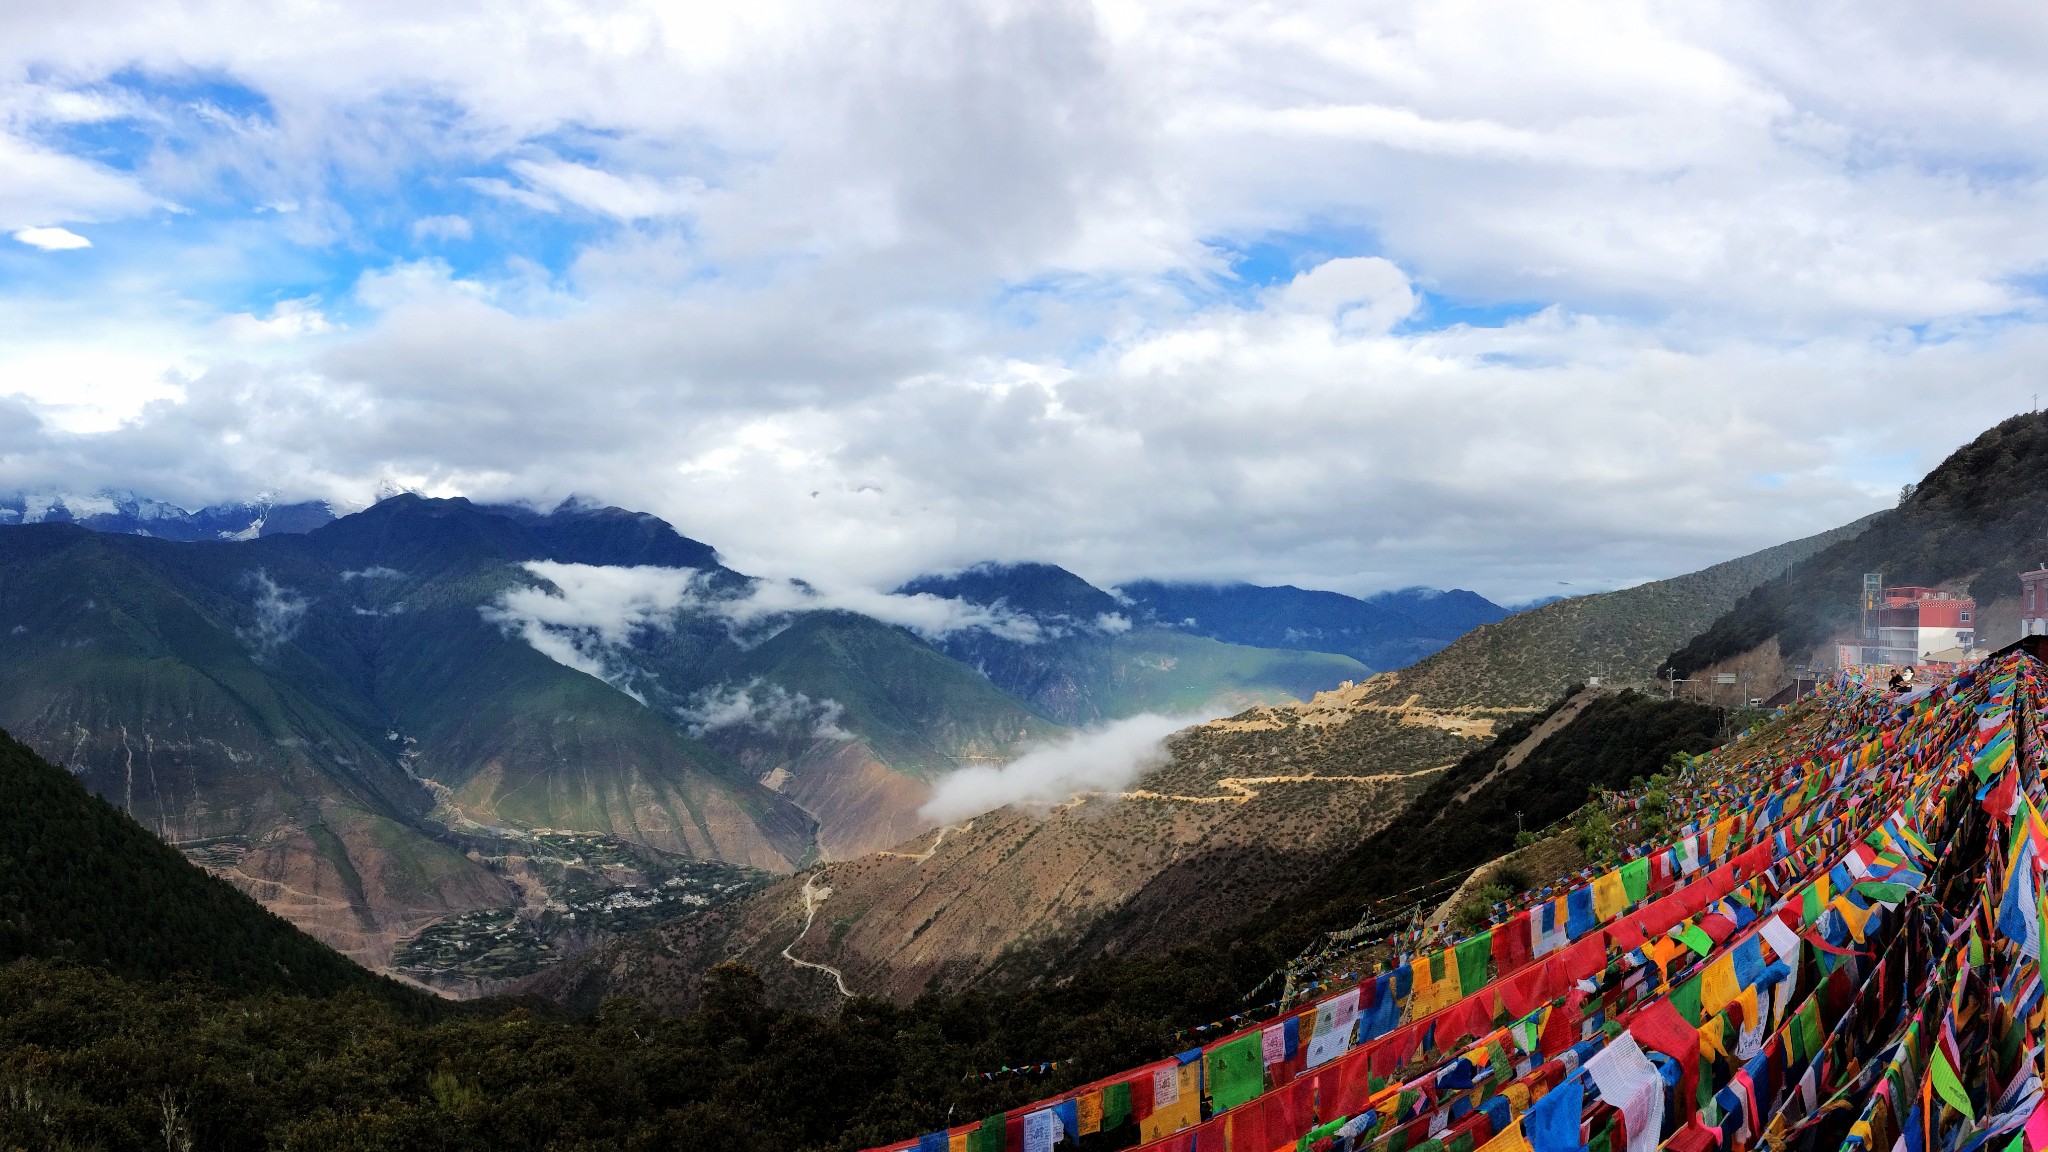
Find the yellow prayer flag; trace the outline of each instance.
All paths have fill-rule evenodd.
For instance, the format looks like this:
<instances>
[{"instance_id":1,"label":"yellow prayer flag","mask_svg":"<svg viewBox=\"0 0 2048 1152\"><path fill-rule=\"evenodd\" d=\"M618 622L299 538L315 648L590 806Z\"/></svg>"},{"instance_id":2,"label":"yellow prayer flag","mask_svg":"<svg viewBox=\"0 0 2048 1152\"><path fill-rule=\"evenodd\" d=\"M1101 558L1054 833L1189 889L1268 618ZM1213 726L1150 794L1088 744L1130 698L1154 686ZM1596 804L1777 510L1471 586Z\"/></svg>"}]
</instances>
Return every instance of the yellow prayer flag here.
<instances>
[{"instance_id":1,"label":"yellow prayer flag","mask_svg":"<svg viewBox=\"0 0 2048 1152\"><path fill-rule=\"evenodd\" d=\"M1077 1100L1078 1135L1084 1136L1100 1132L1103 1113L1103 1103L1101 1091L1097 1090L1080 1095Z\"/></svg>"},{"instance_id":2,"label":"yellow prayer flag","mask_svg":"<svg viewBox=\"0 0 2048 1152\"><path fill-rule=\"evenodd\" d=\"M1155 1104L1153 1112L1140 1123L1141 1142L1148 1143L1193 1126L1200 1122L1200 1103L1199 1062L1192 1062L1173 1069L1160 1069L1155 1075ZM1159 1090L1162 1074L1171 1075L1176 1082L1177 1098L1162 1106L1158 1102L1163 1094Z\"/></svg>"},{"instance_id":3,"label":"yellow prayer flag","mask_svg":"<svg viewBox=\"0 0 2048 1152\"><path fill-rule=\"evenodd\" d=\"M1832 905L1842 916L1854 940L1858 943L1866 943L1866 925L1870 914L1868 910L1859 909L1844 895L1835 898Z\"/></svg>"},{"instance_id":4,"label":"yellow prayer flag","mask_svg":"<svg viewBox=\"0 0 2048 1152\"><path fill-rule=\"evenodd\" d=\"M1527 1110L1531 1102L1529 1088L1525 1083L1516 1082L1508 1085L1502 1089L1501 1093L1509 1103L1512 1115L1518 1117Z\"/></svg>"},{"instance_id":5,"label":"yellow prayer flag","mask_svg":"<svg viewBox=\"0 0 2048 1152\"><path fill-rule=\"evenodd\" d=\"M1481 1152L1534 1152L1533 1147L1522 1131L1522 1121L1518 1118L1481 1147Z\"/></svg>"},{"instance_id":6,"label":"yellow prayer flag","mask_svg":"<svg viewBox=\"0 0 2048 1152\"><path fill-rule=\"evenodd\" d=\"M1712 1017L1721 1013L1736 997L1741 989L1735 969L1733 953L1725 953L1706 967L1702 976L1701 991L1702 1017Z\"/></svg>"},{"instance_id":7,"label":"yellow prayer flag","mask_svg":"<svg viewBox=\"0 0 2048 1152\"><path fill-rule=\"evenodd\" d=\"M1602 922L1610 921L1621 914L1629 905L1625 886L1619 870L1601 875L1594 880L1592 887L1595 915Z\"/></svg>"}]
</instances>

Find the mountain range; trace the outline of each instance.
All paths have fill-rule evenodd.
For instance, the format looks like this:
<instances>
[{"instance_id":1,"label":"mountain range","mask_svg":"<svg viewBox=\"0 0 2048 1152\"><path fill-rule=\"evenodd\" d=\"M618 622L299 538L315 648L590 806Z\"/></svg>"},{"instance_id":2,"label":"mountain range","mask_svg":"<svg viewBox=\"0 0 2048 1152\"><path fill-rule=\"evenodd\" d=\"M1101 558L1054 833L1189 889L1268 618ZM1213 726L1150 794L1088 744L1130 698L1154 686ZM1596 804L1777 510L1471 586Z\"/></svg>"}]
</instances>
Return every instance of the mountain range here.
<instances>
[{"instance_id":1,"label":"mountain range","mask_svg":"<svg viewBox=\"0 0 2048 1152\"><path fill-rule=\"evenodd\" d=\"M1288 701L1367 676L1371 669L1342 654L1236 644L1167 624L1055 567L986 565L877 599L864 614L797 582L748 578L654 516L574 502L548 512L401 495L337 519L324 506L253 503L188 512L136 497L15 497L0 531L0 724L197 860L359 960L386 967L402 955L445 983L512 974L580 945L618 899L645 906L642 923L751 888L758 878L829 859L852 859L920 835L934 780L965 765L1002 763L1080 723L1164 711ZM1298 589L1230 591L1241 616L1287 619L1259 595L1299 601ZM467 951L496 958L477 972L445 961ZM681 868L688 860L724 863L736 874ZM1477 596L1447 593L1445 602L1468 614Z\"/></svg>"}]
</instances>

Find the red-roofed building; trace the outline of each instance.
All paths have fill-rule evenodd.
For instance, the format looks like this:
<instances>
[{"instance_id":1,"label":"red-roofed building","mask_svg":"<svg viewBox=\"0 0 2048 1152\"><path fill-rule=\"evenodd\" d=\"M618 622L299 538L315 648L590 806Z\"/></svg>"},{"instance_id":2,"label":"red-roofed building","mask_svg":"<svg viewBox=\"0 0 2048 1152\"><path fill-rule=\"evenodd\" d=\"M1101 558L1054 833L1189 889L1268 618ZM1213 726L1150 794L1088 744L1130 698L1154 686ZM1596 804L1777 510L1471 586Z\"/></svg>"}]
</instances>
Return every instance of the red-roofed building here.
<instances>
[{"instance_id":1,"label":"red-roofed building","mask_svg":"<svg viewBox=\"0 0 2048 1152\"><path fill-rule=\"evenodd\" d=\"M1975 648L1976 606L1973 599L1943 589L1919 586L1873 587L1866 581L1863 634L1858 641L1841 643L1839 653L1842 666L1879 664L1908 666L1955 659ZM2048 583L2044 583L2042 595L2048 598Z\"/></svg>"}]
</instances>

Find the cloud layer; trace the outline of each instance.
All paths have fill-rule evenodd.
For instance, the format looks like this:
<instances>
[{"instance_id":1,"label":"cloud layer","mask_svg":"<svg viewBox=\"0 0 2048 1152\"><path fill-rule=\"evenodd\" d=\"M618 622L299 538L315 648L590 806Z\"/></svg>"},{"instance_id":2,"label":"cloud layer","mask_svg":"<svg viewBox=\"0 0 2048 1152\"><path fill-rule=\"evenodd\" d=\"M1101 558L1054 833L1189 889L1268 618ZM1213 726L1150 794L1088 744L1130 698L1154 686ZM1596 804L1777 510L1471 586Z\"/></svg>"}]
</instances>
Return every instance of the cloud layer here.
<instances>
[{"instance_id":1,"label":"cloud layer","mask_svg":"<svg viewBox=\"0 0 2048 1152\"><path fill-rule=\"evenodd\" d=\"M920 817L942 824L959 821L1002 806L1042 807L1060 803L1082 793L1122 791L1147 771L1164 765L1169 757L1164 740L1174 732L1205 720L1207 716L1173 716L1145 713L1036 747L1003 766L974 766L950 773L936 783L931 799L919 810Z\"/></svg>"},{"instance_id":2,"label":"cloud layer","mask_svg":"<svg viewBox=\"0 0 2048 1152\"><path fill-rule=\"evenodd\" d=\"M827 610L851 611L906 628L932 641L972 628L1029 644L1040 639L1040 626L1028 617L929 594L895 595L860 589L825 591L791 580L763 579L734 590L695 570L652 566L607 566L535 561L522 565L538 582L509 589L481 609L482 615L557 662L603 680L645 704L628 651L642 633L669 631L685 616L707 616L723 622L735 640L750 647L772 636L796 613ZM718 687L686 709L684 720L703 731L745 723L758 727L782 726L812 711L819 736L837 736L838 704L789 695L776 686L751 685ZM398 575L390 569L373 568L343 574L345 579ZM263 577L268 603L281 596Z\"/></svg>"},{"instance_id":3,"label":"cloud layer","mask_svg":"<svg viewBox=\"0 0 2048 1152\"><path fill-rule=\"evenodd\" d=\"M1208 2L696 7L627 3L280 6L223 0L182 7L107 0L0 11L0 337L0 489L119 486L190 504L264 491L361 503L384 487L547 501L578 492L661 514L747 569L868 588L986 558L1055 560L1105 585L1135 576L1252 577L1364 592L1415 583L1468 585L1505 599L1665 575L1861 516L1981 427L2031 404L2048 340L2040 270L2048 264L2048 16L2030 8L1726 5ZM953 608L892 605L939 628Z\"/></svg>"}]
</instances>

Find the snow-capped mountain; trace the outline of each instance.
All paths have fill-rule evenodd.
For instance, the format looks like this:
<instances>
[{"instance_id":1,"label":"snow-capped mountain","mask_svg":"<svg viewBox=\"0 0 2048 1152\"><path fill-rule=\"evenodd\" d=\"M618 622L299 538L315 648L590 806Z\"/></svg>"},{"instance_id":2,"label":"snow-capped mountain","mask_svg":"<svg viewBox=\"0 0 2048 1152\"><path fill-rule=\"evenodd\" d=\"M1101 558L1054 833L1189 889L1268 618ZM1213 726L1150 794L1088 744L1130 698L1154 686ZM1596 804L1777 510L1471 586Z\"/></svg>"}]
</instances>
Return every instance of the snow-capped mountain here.
<instances>
[{"instance_id":1,"label":"snow-capped mountain","mask_svg":"<svg viewBox=\"0 0 2048 1152\"><path fill-rule=\"evenodd\" d=\"M67 521L95 531L185 541L212 540L248 540L263 536L308 532L337 518L325 502L279 503L267 495L251 501L213 505L194 510L130 493L106 491L88 495L43 491L0 496L0 525Z\"/></svg>"}]
</instances>

